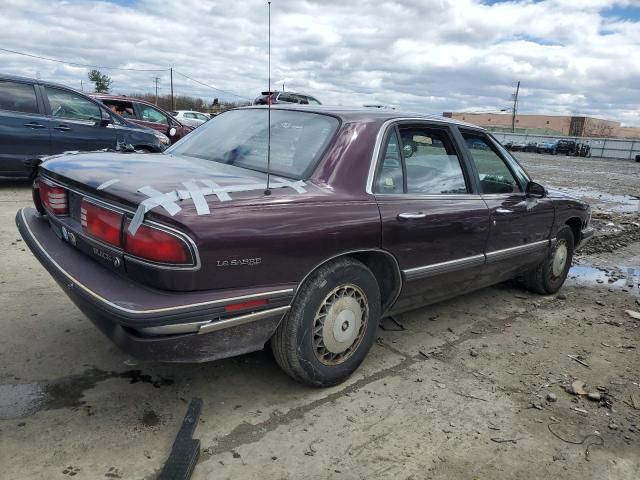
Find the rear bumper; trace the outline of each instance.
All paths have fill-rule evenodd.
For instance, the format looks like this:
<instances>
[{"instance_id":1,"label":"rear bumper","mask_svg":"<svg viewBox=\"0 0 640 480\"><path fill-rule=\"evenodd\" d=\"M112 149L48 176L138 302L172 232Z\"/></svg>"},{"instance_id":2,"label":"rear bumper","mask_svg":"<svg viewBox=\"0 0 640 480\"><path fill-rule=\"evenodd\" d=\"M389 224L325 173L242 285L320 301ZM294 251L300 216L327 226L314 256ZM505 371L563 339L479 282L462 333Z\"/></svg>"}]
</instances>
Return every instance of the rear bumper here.
<instances>
[{"instance_id":1,"label":"rear bumper","mask_svg":"<svg viewBox=\"0 0 640 480\"><path fill-rule=\"evenodd\" d=\"M141 359L169 362L201 362L223 358L261 349L271 336L286 312L293 297L295 285L280 285L269 288L239 289L220 291L173 292L154 289L134 282L102 266L58 237L46 218L40 217L34 209L21 209L16 216L16 223L25 242L37 258L81 311L108 337L124 351ZM258 309L238 310L231 314L225 311L225 306L251 300L267 300L268 304Z\"/></svg>"}]
</instances>

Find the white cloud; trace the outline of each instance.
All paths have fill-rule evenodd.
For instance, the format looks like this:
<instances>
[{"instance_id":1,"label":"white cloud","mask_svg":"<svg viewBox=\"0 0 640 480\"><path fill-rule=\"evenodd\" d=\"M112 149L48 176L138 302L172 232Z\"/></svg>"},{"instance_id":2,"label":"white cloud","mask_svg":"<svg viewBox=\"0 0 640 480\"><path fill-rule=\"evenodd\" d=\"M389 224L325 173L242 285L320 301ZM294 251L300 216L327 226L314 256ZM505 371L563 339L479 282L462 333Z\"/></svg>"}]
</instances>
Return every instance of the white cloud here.
<instances>
[{"instance_id":1,"label":"white cloud","mask_svg":"<svg viewBox=\"0 0 640 480\"><path fill-rule=\"evenodd\" d=\"M382 103L436 114L445 110L496 109L508 107L515 82L521 80L521 112L590 113L640 126L640 21L607 15L608 7L640 7L640 1L569 0L486 2L475 0L447 0L327 1L273 0L272 5L272 78L276 87L284 81L289 89L309 92L326 103L347 104ZM54 2L5 0L0 21L0 43L2 47L81 63L138 68L170 67L207 83L252 98L266 88L267 7L265 1L222 1L140 0L131 4L71 0ZM58 81L79 88L81 79L86 82L86 69L0 53L1 71ZM113 78L116 92L152 91L154 72L105 71ZM175 74L176 93L225 98L233 97L207 89ZM169 90L168 72L158 72L163 94Z\"/></svg>"}]
</instances>

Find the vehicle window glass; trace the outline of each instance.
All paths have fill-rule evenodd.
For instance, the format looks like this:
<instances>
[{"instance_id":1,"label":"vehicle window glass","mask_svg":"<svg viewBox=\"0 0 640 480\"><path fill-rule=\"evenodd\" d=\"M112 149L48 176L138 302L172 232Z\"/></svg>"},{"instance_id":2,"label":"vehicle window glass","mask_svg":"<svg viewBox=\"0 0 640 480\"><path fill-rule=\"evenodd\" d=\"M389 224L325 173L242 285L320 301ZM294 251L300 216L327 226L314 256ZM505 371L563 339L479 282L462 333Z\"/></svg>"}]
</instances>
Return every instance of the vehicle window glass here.
<instances>
[{"instance_id":1,"label":"vehicle window glass","mask_svg":"<svg viewBox=\"0 0 640 480\"><path fill-rule=\"evenodd\" d=\"M206 115L198 113L194 114L196 118L203 121L207 121L209 119Z\"/></svg>"},{"instance_id":2,"label":"vehicle window glass","mask_svg":"<svg viewBox=\"0 0 640 480\"><path fill-rule=\"evenodd\" d=\"M102 119L100 108L96 104L81 95L68 91L49 87L45 87L46 92L51 109L51 114L53 117L74 120L97 121Z\"/></svg>"},{"instance_id":3,"label":"vehicle window glass","mask_svg":"<svg viewBox=\"0 0 640 480\"><path fill-rule=\"evenodd\" d=\"M521 188L526 188L526 186L530 180L530 177L521 165L517 161L514 156L509 153L496 139L492 137L496 146L502 155L506 159L517 180Z\"/></svg>"},{"instance_id":4,"label":"vehicle window glass","mask_svg":"<svg viewBox=\"0 0 640 480\"><path fill-rule=\"evenodd\" d=\"M174 153L237 166L259 171L266 171L267 163L268 127L268 111L260 109L249 109L245 110L233 110L217 116L215 122L208 122L190 134L187 141L178 143L166 153ZM331 116L297 111L271 110L271 172L291 178L303 178L308 174L327 146L339 125L339 121Z\"/></svg>"},{"instance_id":5,"label":"vehicle window glass","mask_svg":"<svg viewBox=\"0 0 640 480\"><path fill-rule=\"evenodd\" d=\"M156 123L164 124L168 124L168 118L163 113L152 107L144 104L139 104L139 107L141 115L141 120Z\"/></svg>"},{"instance_id":6,"label":"vehicle window glass","mask_svg":"<svg viewBox=\"0 0 640 480\"><path fill-rule=\"evenodd\" d=\"M294 96L290 94L282 94L278 96L277 101L283 103L298 103L298 99Z\"/></svg>"},{"instance_id":7,"label":"vehicle window glass","mask_svg":"<svg viewBox=\"0 0 640 480\"><path fill-rule=\"evenodd\" d=\"M377 174L375 193L390 194L396 194L403 193L403 176L402 161L400 152L399 140L395 128L388 137L385 145L381 162Z\"/></svg>"},{"instance_id":8,"label":"vehicle window glass","mask_svg":"<svg viewBox=\"0 0 640 480\"><path fill-rule=\"evenodd\" d=\"M319 101L313 97L309 97L311 96L307 97L308 101L309 104L318 105L322 104Z\"/></svg>"},{"instance_id":9,"label":"vehicle window glass","mask_svg":"<svg viewBox=\"0 0 640 480\"><path fill-rule=\"evenodd\" d=\"M191 119L195 118L195 115L192 113L190 113L186 112L188 113L184 113L184 117L187 118L193 118Z\"/></svg>"},{"instance_id":10,"label":"vehicle window glass","mask_svg":"<svg viewBox=\"0 0 640 480\"><path fill-rule=\"evenodd\" d=\"M512 173L505 162L498 154L489 140L484 135L462 132L462 133L478 171L482 194L494 194L518 192L521 190Z\"/></svg>"},{"instance_id":11,"label":"vehicle window glass","mask_svg":"<svg viewBox=\"0 0 640 480\"><path fill-rule=\"evenodd\" d=\"M0 81L0 109L17 112L32 113L39 113L37 104L35 91L33 85L16 82L6 81Z\"/></svg>"},{"instance_id":12,"label":"vehicle window glass","mask_svg":"<svg viewBox=\"0 0 640 480\"><path fill-rule=\"evenodd\" d=\"M462 167L448 134L443 130L420 127L405 127L400 129L400 133L402 145L402 154L405 164L407 180L407 193L430 194L455 194L468 193Z\"/></svg>"},{"instance_id":13,"label":"vehicle window glass","mask_svg":"<svg viewBox=\"0 0 640 480\"><path fill-rule=\"evenodd\" d=\"M117 114L126 118L134 118L135 116L133 106L131 102L103 99L102 103L113 112Z\"/></svg>"}]
</instances>

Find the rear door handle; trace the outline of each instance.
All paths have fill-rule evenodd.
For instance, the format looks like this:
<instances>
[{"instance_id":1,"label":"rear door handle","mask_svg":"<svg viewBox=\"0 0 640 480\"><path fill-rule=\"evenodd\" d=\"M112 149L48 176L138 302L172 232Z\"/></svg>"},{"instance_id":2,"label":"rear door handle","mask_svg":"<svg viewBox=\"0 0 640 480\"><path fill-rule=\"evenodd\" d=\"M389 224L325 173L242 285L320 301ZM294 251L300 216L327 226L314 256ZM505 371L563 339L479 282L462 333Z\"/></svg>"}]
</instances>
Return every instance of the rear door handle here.
<instances>
[{"instance_id":1,"label":"rear door handle","mask_svg":"<svg viewBox=\"0 0 640 480\"><path fill-rule=\"evenodd\" d=\"M59 125L55 127L52 127L56 130L63 131L70 131L71 129L72 128L66 125Z\"/></svg>"},{"instance_id":2,"label":"rear door handle","mask_svg":"<svg viewBox=\"0 0 640 480\"><path fill-rule=\"evenodd\" d=\"M501 208L497 208L495 211L496 213L501 214L509 214L514 213L513 210Z\"/></svg>"},{"instance_id":3,"label":"rear door handle","mask_svg":"<svg viewBox=\"0 0 640 480\"><path fill-rule=\"evenodd\" d=\"M424 218L428 215L427 214L423 212L406 212L398 214L397 218L400 220L405 220L420 219Z\"/></svg>"},{"instance_id":4,"label":"rear door handle","mask_svg":"<svg viewBox=\"0 0 640 480\"><path fill-rule=\"evenodd\" d=\"M36 122L28 122L30 123L25 123L24 126L27 127L34 129L41 129L46 128L46 126L38 123Z\"/></svg>"}]
</instances>

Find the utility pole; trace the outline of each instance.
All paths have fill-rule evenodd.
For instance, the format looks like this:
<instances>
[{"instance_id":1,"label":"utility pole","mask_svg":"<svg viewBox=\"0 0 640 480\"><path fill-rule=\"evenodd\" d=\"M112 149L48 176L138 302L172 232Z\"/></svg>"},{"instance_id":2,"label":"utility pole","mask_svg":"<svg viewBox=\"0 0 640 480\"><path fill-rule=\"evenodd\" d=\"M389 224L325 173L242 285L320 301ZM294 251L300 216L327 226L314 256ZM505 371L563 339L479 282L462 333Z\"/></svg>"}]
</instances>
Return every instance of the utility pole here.
<instances>
[{"instance_id":1,"label":"utility pole","mask_svg":"<svg viewBox=\"0 0 640 480\"><path fill-rule=\"evenodd\" d=\"M174 111L175 111L174 91L173 86L173 70L174 69L170 68L170 80L171 88L170 86L171 94L171 110Z\"/></svg>"},{"instance_id":2,"label":"utility pole","mask_svg":"<svg viewBox=\"0 0 640 480\"><path fill-rule=\"evenodd\" d=\"M157 75L155 78L154 76L155 88L155 104L157 107L158 103L158 84L159 78Z\"/></svg>"},{"instance_id":3,"label":"utility pole","mask_svg":"<svg viewBox=\"0 0 640 480\"><path fill-rule=\"evenodd\" d=\"M81 91L85 91L83 89L83 81L81 78L80 82L81 86Z\"/></svg>"},{"instance_id":4,"label":"utility pole","mask_svg":"<svg viewBox=\"0 0 640 480\"><path fill-rule=\"evenodd\" d=\"M285 84L283 81L282 88L283 93L285 90Z\"/></svg>"},{"instance_id":5,"label":"utility pole","mask_svg":"<svg viewBox=\"0 0 640 480\"><path fill-rule=\"evenodd\" d=\"M514 102L512 112L512 133L516 132L515 131L515 128L517 109L518 96L519 94L520 81L518 81L517 84L516 92L514 96Z\"/></svg>"}]
</instances>

